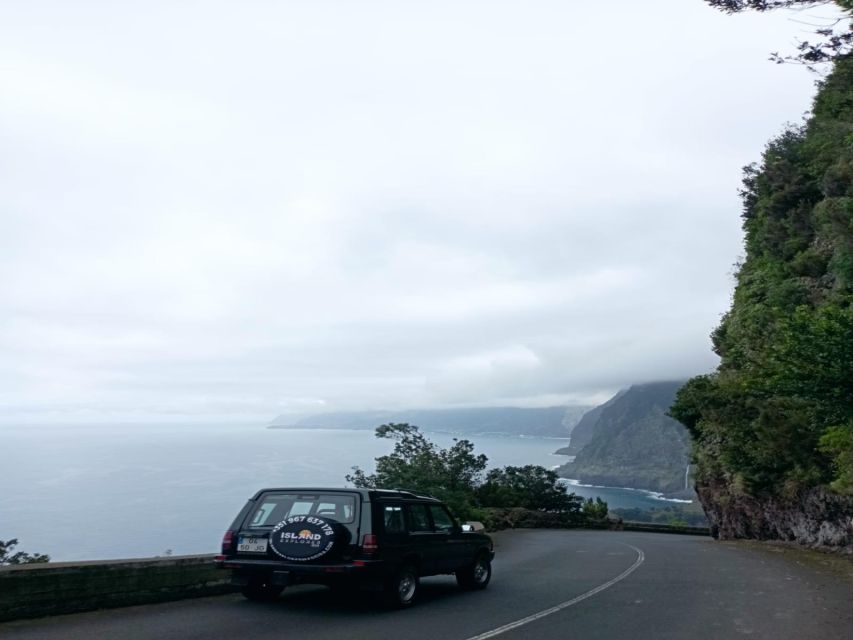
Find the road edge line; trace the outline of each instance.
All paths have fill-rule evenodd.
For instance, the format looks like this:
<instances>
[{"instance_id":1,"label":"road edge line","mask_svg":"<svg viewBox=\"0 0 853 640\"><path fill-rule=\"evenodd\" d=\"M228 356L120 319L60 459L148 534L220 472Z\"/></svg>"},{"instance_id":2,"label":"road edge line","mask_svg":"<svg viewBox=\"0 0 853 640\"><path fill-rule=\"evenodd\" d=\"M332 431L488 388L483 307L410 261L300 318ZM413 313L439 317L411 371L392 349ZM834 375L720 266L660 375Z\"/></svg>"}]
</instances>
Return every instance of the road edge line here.
<instances>
[{"instance_id":1,"label":"road edge line","mask_svg":"<svg viewBox=\"0 0 853 640\"><path fill-rule=\"evenodd\" d=\"M496 628L492 630L467 638L466 640L486 640L540 619L567 608L603 591L624 579L636 570L644 561L644 551L626 543L619 543L636 551L638 556L633 565L614 578L574 598L547 609Z\"/></svg>"}]
</instances>

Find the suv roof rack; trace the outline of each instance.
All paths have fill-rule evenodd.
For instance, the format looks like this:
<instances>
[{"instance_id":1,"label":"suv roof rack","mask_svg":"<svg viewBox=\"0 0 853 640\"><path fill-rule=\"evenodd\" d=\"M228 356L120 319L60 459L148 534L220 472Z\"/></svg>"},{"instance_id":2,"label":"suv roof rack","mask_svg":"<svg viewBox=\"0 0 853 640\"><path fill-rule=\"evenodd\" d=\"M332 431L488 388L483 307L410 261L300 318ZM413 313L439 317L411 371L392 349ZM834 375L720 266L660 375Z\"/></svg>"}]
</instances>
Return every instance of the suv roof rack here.
<instances>
[{"instance_id":1,"label":"suv roof rack","mask_svg":"<svg viewBox=\"0 0 853 640\"><path fill-rule=\"evenodd\" d=\"M422 495L412 490L403 488L396 488L393 490L400 493L407 494L412 497L417 498L422 498L426 499L437 500L438 499L434 497L429 495Z\"/></svg>"},{"instance_id":2,"label":"suv roof rack","mask_svg":"<svg viewBox=\"0 0 853 640\"><path fill-rule=\"evenodd\" d=\"M429 495L419 494L413 490L402 488L394 488L390 489L384 488L378 488L376 489L370 489L370 491L388 494L397 494L405 497L417 499L430 500L441 502L438 498Z\"/></svg>"}]
</instances>

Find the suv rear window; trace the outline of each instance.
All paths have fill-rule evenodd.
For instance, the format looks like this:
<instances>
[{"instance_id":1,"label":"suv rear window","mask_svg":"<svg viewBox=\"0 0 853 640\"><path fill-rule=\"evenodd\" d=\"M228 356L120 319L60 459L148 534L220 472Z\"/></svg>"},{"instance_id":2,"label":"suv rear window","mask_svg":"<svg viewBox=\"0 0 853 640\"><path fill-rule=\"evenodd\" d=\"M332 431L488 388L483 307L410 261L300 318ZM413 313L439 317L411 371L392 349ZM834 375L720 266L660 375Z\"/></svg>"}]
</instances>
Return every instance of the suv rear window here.
<instances>
[{"instance_id":1,"label":"suv rear window","mask_svg":"<svg viewBox=\"0 0 853 640\"><path fill-rule=\"evenodd\" d=\"M248 521L248 526L253 528L272 526L292 515L312 515L329 518L345 524L353 522L355 517L355 497L351 495L304 493L270 493L262 496L256 508L250 515Z\"/></svg>"}]
</instances>

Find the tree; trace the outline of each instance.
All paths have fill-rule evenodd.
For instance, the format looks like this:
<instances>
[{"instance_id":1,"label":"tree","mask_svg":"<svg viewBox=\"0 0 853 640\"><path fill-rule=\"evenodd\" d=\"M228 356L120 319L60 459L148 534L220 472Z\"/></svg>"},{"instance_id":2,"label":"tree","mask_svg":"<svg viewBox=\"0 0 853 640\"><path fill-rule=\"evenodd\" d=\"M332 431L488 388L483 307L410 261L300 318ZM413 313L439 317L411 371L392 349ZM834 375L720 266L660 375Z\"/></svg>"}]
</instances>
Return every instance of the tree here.
<instances>
[{"instance_id":1,"label":"tree","mask_svg":"<svg viewBox=\"0 0 853 640\"><path fill-rule=\"evenodd\" d=\"M830 486L838 492L853 493L853 421L849 421L846 425L830 427L820 439L820 449L833 459L835 470L835 479Z\"/></svg>"},{"instance_id":2,"label":"tree","mask_svg":"<svg viewBox=\"0 0 853 640\"><path fill-rule=\"evenodd\" d=\"M518 507L539 511L579 513L581 500L573 494L569 494L555 472L536 465L517 467L511 466L490 470L484 480L483 476L488 460L484 454L475 454L471 441L454 439L454 444L448 448L440 448L424 436L416 426L403 423L382 425L376 429L376 437L396 440L393 451L376 459L376 472L368 474L356 466L346 477L347 481L360 488L397 488L434 496L446 502L456 514L462 518L477 517L479 507L513 508Z\"/></svg>"},{"instance_id":3,"label":"tree","mask_svg":"<svg viewBox=\"0 0 853 640\"><path fill-rule=\"evenodd\" d=\"M583 514L586 519L591 521L602 520L608 516L608 504L599 497L594 499L590 498L583 502L582 509Z\"/></svg>"},{"instance_id":4,"label":"tree","mask_svg":"<svg viewBox=\"0 0 853 640\"><path fill-rule=\"evenodd\" d=\"M454 444L448 449L439 448L421 434L417 426L404 423L393 423L379 426L376 430L376 437L396 440L393 453L376 458L376 472L369 475L357 467L353 467L353 473L346 476L347 481L360 488L400 488L437 497L443 500L461 517L467 517L473 510L475 489L479 485L488 460L484 454L474 454L474 445L470 441L454 439Z\"/></svg>"},{"instance_id":5,"label":"tree","mask_svg":"<svg viewBox=\"0 0 853 640\"><path fill-rule=\"evenodd\" d=\"M42 554L32 554L24 552L11 553L18 543L18 539L11 539L5 542L0 538L0 566L40 563L47 563L50 559L48 555Z\"/></svg>"},{"instance_id":6,"label":"tree","mask_svg":"<svg viewBox=\"0 0 853 640\"><path fill-rule=\"evenodd\" d=\"M786 8L801 7L806 8L819 6L833 3L828 0L705 0L709 5L729 13L734 13L746 10L767 11L782 8ZM837 0L836 3L843 8L850 8L851 4L849 1Z\"/></svg>"},{"instance_id":7,"label":"tree","mask_svg":"<svg viewBox=\"0 0 853 640\"><path fill-rule=\"evenodd\" d=\"M527 465L522 467L512 466L490 470L487 475L485 483L477 489L477 498L483 507L521 507L533 510L558 511L579 511L581 499L573 494L569 494L564 484L559 482L559 478L555 472L538 465Z\"/></svg>"},{"instance_id":8,"label":"tree","mask_svg":"<svg viewBox=\"0 0 853 640\"><path fill-rule=\"evenodd\" d=\"M785 8L791 9L798 8L805 9L835 5L843 11L844 15L839 18L823 18L810 16L809 20L818 21L806 23L814 28L814 33L821 39L815 42L801 41L797 46L797 54L783 56L777 53L772 54L771 59L778 63L793 62L804 64L811 68L816 64L830 62L853 51L853 0L765 0L705 0L708 5L730 14L750 10L762 12Z\"/></svg>"}]
</instances>

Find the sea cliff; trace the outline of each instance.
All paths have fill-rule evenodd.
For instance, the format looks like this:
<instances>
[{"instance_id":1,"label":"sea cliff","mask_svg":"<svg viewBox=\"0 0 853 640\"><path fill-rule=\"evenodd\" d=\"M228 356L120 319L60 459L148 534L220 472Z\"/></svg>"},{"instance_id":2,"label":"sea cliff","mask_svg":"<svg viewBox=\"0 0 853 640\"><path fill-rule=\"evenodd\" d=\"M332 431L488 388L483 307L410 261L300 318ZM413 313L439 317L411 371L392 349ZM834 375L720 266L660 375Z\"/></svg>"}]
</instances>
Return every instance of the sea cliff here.
<instances>
[{"instance_id":1,"label":"sea cliff","mask_svg":"<svg viewBox=\"0 0 853 640\"><path fill-rule=\"evenodd\" d=\"M576 445L575 432L569 447L557 452L575 456L574 460L560 467L557 472L563 477L576 479L586 484L644 489L668 494L685 493L692 496L688 483L688 466L690 462L690 439L685 428L666 414L682 382L658 382L636 385L620 392L606 403L590 411L582 418L575 431L582 426L586 429L583 446Z\"/></svg>"}]
</instances>

